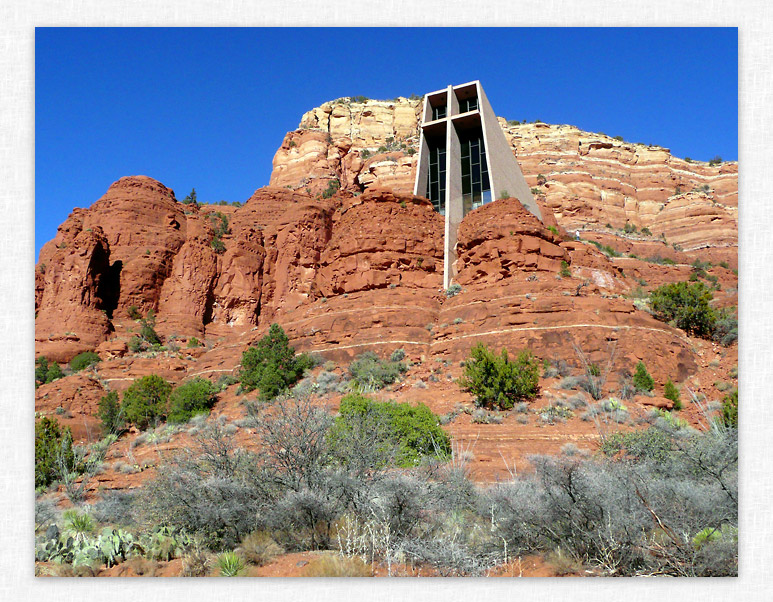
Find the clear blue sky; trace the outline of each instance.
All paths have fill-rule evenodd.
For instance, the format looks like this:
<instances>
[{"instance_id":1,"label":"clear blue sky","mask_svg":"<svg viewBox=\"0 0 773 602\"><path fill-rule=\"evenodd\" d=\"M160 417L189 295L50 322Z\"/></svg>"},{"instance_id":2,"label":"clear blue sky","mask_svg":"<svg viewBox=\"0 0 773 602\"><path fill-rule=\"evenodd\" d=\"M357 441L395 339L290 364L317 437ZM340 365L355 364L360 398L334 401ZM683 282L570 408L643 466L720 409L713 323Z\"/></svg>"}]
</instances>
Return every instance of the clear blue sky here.
<instances>
[{"instance_id":1,"label":"clear blue sky","mask_svg":"<svg viewBox=\"0 0 773 602\"><path fill-rule=\"evenodd\" d=\"M632 141L664 145L676 156L707 160L718 154L728 161L738 159L738 40L736 28L557 28L421 29L399 28L351 29L329 28L224 29L124 28L37 28L35 48L36 86L36 254L74 207L87 207L100 197L112 182L125 175L148 175L173 188L180 199L195 186L200 201L243 201L269 181L272 158L285 133L296 128L303 112L340 96L362 95L378 99L422 93L480 78L496 114L511 119L564 123Z\"/></svg>"}]
</instances>

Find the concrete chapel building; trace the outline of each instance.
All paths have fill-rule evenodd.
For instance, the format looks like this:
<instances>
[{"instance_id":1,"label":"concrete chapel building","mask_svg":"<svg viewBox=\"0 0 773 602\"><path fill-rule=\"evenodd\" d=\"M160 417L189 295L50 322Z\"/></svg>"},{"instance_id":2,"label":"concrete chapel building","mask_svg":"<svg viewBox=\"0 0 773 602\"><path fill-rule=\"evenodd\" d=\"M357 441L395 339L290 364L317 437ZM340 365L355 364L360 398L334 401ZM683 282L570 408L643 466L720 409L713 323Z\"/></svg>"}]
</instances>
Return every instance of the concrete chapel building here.
<instances>
[{"instance_id":1,"label":"concrete chapel building","mask_svg":"<svg viewBox=\"0 0 773 602\"><path fill-rule=\"evenodd\" d=\"M527 210L542 220L541 212L533 197L512 151L483 90L478 80L426 94L424 98L418 163L414 190L414 194L428 198L438 212L445 217L444 288L449 288L455 274L456 248L458 225L467 213L491 201L505 196L518 199Z\"/></svg>"}]
</instances>

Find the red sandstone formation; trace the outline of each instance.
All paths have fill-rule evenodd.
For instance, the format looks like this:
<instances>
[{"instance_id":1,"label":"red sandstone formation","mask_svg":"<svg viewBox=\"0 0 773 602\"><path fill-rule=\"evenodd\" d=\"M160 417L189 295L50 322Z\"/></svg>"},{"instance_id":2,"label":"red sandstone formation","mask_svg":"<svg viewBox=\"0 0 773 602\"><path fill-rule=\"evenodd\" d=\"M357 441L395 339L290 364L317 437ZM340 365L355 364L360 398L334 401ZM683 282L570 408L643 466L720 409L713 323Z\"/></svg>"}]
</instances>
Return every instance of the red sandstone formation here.
<instances>
[{"instance_id":1,"label":"red sandstone formation","mask_svg":"<svg viewBox=\"0 0 773 602\"><path fill-rule=\"evenodd\" d=\"M403 99L389 103L341 103L312 111L301 121L304 129L288 134L275 158L271 186L258 189L242 207L182 205L163 184L144 176L121 178L89 209L76 209L41 252L36 272L36 353L64 363L81 351L96 349L102 361L93 368L37 388L36 411L57 416L82 440L97 436L96 404L107 390L124 391L136 378L155 372L174 384L197 375L212 379L236 373L242 352L278 321L299 351L318 352L343 374L350 359L367 350L383 356L401 347L414 363L405 380L380 396L404 402L422 401L441 414L472 404L456 383L471 346L480 343L512 352L529 347L541 360L564 360L581 373L576 346L594 363L611 371L604 395L615 395L621 374L643 360L656 381L655 397L638 396L626 402L635 417L671 404L661 396L667 378L681 385L686 406L681 415L698 425L699 409L690 404L687 389L718 400L722 381L736 382L737 348L691 337L645 312L635 293L690 277L694 260L712 261L711 275L718 277L717 306L737 306L737 164L712 166L675 159L664 149L631 144L564 126L538 124L505 126L528 181L536 188L545 223L541 223L512 199L498 200L469 214L459 226L456 269L461 292L449 297L442 289L444 221L425 199L411 195L415 157L407 152L415 142L416 114L414 102ZM556 453L567 440L591 450L599 437L595 425L575 418L563 425L522 424L509 415L502 424L479 425L464 413L446 427L461 445L474 444L473 478L484 481L507 477L503 457L523 465L530 453ZM133 305L143 315L152 309L166 350L132 353L126 345L140 327L127 313ZM107 467L94 487L133 488L152 475L152 468L129 476ZM242 398L233 386L221 396L212 414L233 419L243 416ZM574 392L559 389L560 378L541 379L542 395L531 404L539 408ZM223 252L212 248L214 211L228 215L230 231L222 236ZM117 443L107 459L122 458L136 434L127 435ZM138 447L137 462L153 466L158 454ZM170 452L188 444L183 433L162 448ZM337 178L342 190L327 199L321 194ZM608 257L589 241L614 248L622 257ZM204 346L188 349L185 344L195 335ZM340 394L323 400L335 409ZM637 231L622 232L627 222Z\"/></svg>"}]
</instances>

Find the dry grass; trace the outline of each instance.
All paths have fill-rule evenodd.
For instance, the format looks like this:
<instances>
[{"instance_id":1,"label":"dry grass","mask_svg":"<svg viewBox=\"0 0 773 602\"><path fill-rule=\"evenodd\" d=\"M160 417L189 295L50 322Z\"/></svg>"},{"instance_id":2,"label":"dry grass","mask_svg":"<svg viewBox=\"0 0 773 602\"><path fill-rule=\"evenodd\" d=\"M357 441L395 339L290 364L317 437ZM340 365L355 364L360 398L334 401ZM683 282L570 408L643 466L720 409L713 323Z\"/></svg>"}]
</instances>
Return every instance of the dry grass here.
<instances>
[{"instance_id":1,"label":"dry grass","mask_svg":"<svg viewBox=\"0 0 773 602\"><path fill-rule=\"evenodd\" d=\"M180 576L185 577L205 577L209 575L212 565L210 556L203 547L194 545L186 551L182 558L182 566Z\"/></svg>"},{"instance_id":2,"label":"dry grass","mask_svg":"<svg viewBox=\"0 0 773 602\"><path fill-rule=\"evenodd\" d=\"M239 548L237 549L248 563L258 566L262 566L272 561L275 557L284 553L283 549L266 531L254 531L248 535L243 539Z\"/></svg>"},{"instance_id":3,"label":"dry grass","mask_svg":"<svg viewBox=\"0 0 773 602\"><path fill-rule=\"evenodd\" d=\"M565 553L560 548L547 554L545 558L546 562L552 566L557 576L575 575L580 574L583 569L582 563L570 555Z\"/></svg>"},{"instance_id":4,"label":"dry grass","mask_svg":"<svg viewBox=\"0 0 773 602\"><path fill-rule=\"evenodd\" d=\"M156 572L159 567L158 563L152 560L149 560L141 556L134 556L127 561L127 563L130 569L139 576L147 576L151 577L156 576Z\"/></svg>"},{"instance_id":5,"label":"dry grass","mask_svg":"<svg viewBox=\"0 0 773 602\"><path fill-rule=\"evenodd\" d=\"M364 562L358 557L349 558L334 554L325 554L311 561L305 568L303 575L305 577L373 577L373 570L371 565Z\"/></svg>"}]
</instances>

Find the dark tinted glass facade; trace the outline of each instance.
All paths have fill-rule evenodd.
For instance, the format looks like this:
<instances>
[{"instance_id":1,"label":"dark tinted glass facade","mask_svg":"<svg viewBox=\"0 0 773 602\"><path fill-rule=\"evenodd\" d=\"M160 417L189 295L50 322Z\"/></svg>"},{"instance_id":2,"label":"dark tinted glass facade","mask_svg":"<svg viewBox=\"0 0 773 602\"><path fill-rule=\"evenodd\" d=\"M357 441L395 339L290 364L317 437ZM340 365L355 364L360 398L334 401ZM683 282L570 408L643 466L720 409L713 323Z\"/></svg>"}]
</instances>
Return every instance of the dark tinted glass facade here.
<instances>
[{"instance_id":1,"label":"dark tinted glass facade","mask_svg":"<svg viewBox=\"0 0 773 602\"><path fill-rule=\"evenodd\" d=\"M432 121L439 119L447 117L447 112L446 105L441 105L443 106L432 107Z\"/></svg>"},{"instance_id":2,"label":"dark tinted glass facade","mask_svg":"<svg viewBox=\"0 0 773 602\"><path fill-rule=\"evenodd\" d=\"M491 201L490 185L484 140L481 134L475 134L461 138L461 164L463 207L464 216L470 211L479 207Z\"/></svg>"},{"instance_id":3,"label":"dark tinted glass facade","mask_svg":"<svg viewBox=\"0 0 773 602\"><path fill-rule=\"evenodd\" d=\"M476 96L472 98L466 99L460 101L460 105L459 112L464 113L478 109L478 100Z\"/></svg>"},{"instance_id":4,"label":"dark tinted glass facade","mask_svg":"<svg viewBox=\"0 0 773 602\"><path fill-rule=\"evenodd\" d=\"M427 198L432 202L433 206L440 214L445 215L446 179L446 150L444 145L429 144L429 175L427 183Z\"/></svg>"}]
</instances>

